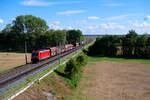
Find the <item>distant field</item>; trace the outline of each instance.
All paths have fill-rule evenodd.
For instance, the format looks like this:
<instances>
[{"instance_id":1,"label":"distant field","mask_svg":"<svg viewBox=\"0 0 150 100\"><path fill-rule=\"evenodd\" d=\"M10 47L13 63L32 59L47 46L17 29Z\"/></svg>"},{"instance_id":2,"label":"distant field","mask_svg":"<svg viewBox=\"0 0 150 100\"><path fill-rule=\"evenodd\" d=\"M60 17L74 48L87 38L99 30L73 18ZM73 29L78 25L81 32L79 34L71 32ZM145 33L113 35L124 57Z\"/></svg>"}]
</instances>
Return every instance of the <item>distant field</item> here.
<instances>
[{"instance_id":1,"label":"distant field","mask_svg":"<svg viewBox=\"0 0 150 100\"><path fill-rule=\"evenodd\" d=\"M25 63L25 57L24 53L6 53L2 52L4 53L0 53L0 73L7 71L18 66L24 65ZM31 55L28 53L28 62L30 62Z\"/></svg>"}]
</instances>

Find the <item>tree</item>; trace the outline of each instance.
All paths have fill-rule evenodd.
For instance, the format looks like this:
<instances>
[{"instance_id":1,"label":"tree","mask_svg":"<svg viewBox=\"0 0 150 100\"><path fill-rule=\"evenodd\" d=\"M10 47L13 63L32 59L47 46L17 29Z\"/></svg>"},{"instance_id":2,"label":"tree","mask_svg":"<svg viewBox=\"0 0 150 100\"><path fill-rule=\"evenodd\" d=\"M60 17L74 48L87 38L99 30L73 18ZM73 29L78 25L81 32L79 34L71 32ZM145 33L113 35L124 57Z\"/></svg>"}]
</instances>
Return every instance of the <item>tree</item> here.
<instances>
[{"instance_id":1,"label":"tree","mask_svg":"<svg viewBox=\"0 0 150 100\"><path fill-rule=\"evenodd\" d=\"M6 35L12 31L12 27L11 24L7 24L6 26L2 31L2 33Z\"/></svg>"},{"instance_id":2,"label":"tree","mask_svg":"<svg viewBox=\"0 0 150 100\"><path fill-rule=\"evenodd\" d=\"M46 32L48 28L48 26L47 26L45 21L44 20L34 16L30 15L23 15L25 16L20 16L16 17L16 18L12 23L12 28L11 33L22 34L28 34L23 36L27 36L23 39L25 40L21 42L24 42L22 43L23 45L25 41L27 41L30 51L34 50L32 49L36 49L39 47L38 42L40 41L38 41L41 35L42 34Z\"/></svg>"},{"instance_id":3,"label":"tree","mask_svg":"<svg viewBox=\"0 0 150 100\"><path fill-rule=\"evenodd\" d=\"M148 39L148 35L147 34L143 34L143 35L137 38L137 40L135 50L135 56L139 58L148 58L149 54L149 46L147 45Z\"/></svg>"},{"instance_id":4,"label":"tree","mask_svg":"<svg viewBox=\"0 0 150 100\"><path fill-rule=\"evenodd\" d=\"M120 37L116 36L108 35L106 35L101 38L97 38L95 44L90 47L89 48L89 54L92 55L108 56L116 56L117 52L117 47L120 43Z\"/></svg>"},{"instance_id":5,"label":"tree","mask_svg":"<svg viewBox=\"0 0 150 100\"><path fill-rule=\"evenodd\" d=\"M13 20L11 24L6 25L6 26L2 31L0 37L0 48L7 50L9 49L12 50L23 50L24 48L25 40L28 46L28 51L30 51L34 50L48 47L53 46L63 45L70 42L66 42L66 32L69 32L66 30L48 30L48 26L47 26L45 21L42 19L41 18L30 15L23 15L15 18L15 20ZM71 34L76 35L68 40L71 41L73 38L74 44L77 40L79 42L81 39L82 32L78 30L75 30L75 33L73 30L73 34L71 31Z\"/></svg>"},{"instance_id":6,"label":"tree","mask_svg":"<svg viewBox=\"0 0 150 100\"><path fill-rule=\"evenodd\" d=\"M67 33L67 39L68 43L76 44L76 42L81 42L79 41L83 40L83 36L81 31L79 30L68 30Z\"/></svg>"},{"instance_id":7,"label":"tree","mask_svg":"<svg viewBox=\"0 0 150 100\"><path fill-rule=\"evenodd\" d=\"M52 37L54 30L51 30L47 31L44 35L43 33L40 37L40 40L39 41L43 44L40 44L46 47L54 46Z\"/></svg>"},{"instance_id":8,"label":"tree","mask_svg":"<svg viewBox=\"0 0 150 100\"><path fill-rule=\"evenodd\" d=\"M13 21L12 25L13 24L12 26L14 31L18 33L28 33L26 34L35 33L43 33L47 31L48 27L46 24L46 23L43 19L30 15L23 15L25 16L21 16L15 17L17 18Z\"/></svg>"},{"instance_id":9,"label":"tree","mask_svg":"<svg viewBox=\"0 0 150 100\"><path fill-rule=\"evenodd\" d=\"M62 45L64 45L66 41L66 33L65 32L60 30L57 30L53 32L52 37L53 44L56 46L57 44L57 46Z\"/></svg>"},{"instance_id":10,"label":"tree","mask_svg":"<svg viewBox=\"0 0 150 100\"><path fill-rule=\"evenodd\" d=\"M122 40L123 54L125 56L129 57L133 57L136 49L135 46L136 48L136 44L138 36L136 32L134 30L130 30L129 32Z\"/></svg>"},{"instance_id":11,"label":"tree","mask_svg":"<svg viewBox=\"0 0 150 100\"><path fill-rule=\"evenodd\" d=\"M24 44L26 40L28 44L28 46L30 48L27 48L31 50L30 51L39 47L41 45L38 45L40 41L39 40L42 38L43 40L43 35L42 37L41 35L42 33L43 34L47 31L48 27L46 24L46 22L44 20L34 16L30 15L25 15L23 16L19 16L14 19L16 20L13 20L12 24L10 24L6 25L6 26L2 31L2 35L3 39L1 40L3 47L2 45L3 49L9 50L7 49L18 50L23 50L24 48ZM40 39L40 36L41 36L41 37Z\"/></svg>"}]
</instances>

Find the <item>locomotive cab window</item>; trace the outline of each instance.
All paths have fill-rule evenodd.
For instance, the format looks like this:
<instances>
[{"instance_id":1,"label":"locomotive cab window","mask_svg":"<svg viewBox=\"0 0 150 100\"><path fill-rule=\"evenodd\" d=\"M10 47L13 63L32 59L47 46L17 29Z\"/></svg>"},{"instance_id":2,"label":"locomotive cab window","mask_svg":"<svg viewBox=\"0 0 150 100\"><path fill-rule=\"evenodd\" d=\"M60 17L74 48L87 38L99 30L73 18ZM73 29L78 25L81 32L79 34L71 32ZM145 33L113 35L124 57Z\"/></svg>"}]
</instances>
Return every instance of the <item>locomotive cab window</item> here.
<instances>
[{"instance_id":1,"label":"locomotive cab window","mask_svg":"<svg viewBox=\"0 0 150 100\"><path fill-rule=\"evenodd\" d=\"M33 51L32 56L38 56L38 52L34 52Z\"/></svg>"}]
</instances>

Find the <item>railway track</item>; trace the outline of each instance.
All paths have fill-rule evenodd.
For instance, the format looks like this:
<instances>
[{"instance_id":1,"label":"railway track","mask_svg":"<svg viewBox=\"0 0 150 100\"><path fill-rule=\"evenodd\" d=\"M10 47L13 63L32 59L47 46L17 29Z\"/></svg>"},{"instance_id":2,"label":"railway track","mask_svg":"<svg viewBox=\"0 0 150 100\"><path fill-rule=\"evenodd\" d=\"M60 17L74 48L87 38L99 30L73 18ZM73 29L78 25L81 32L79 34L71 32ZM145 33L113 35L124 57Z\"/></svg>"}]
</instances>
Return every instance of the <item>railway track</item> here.
<instances>
[{"instance_id":1,"label":"railway track","mask_svg":"<svg viewBox=\"0 0 150 100\"><path fill-rule=\"evenodd\" d=\"M72 53L81 48L83 47L81 46L80 46L76 48L67 52L60 54L56 56L50 58L46 60L39 62L35 64L28 64L21 67L17 68L5 73L0 75L0 88L2 88L7 85L8 85L17 80L18 80L23 77L29 74L34 72L39 69L47 65L52 63L57 60L63 58L63 57ZM85 45L89 44L91 41L90 41L85 44Z\"/></svg>"},{"instance_id":2,"label":"railway track","mask_svg":"<svg viewBox=\"0 0 150 100\"><path fill-rule=\"evenodd\" d=\"M1 75L0 76L0 88L4 86L5 85L9 84L11 81L14 81L28 74L28 73L32 73L32 72L37 70L45 65L52 63L52 62L61 58L64 56L69 54L75 51L81 47L77 48L76 48L68 52L66 52L62 54L55 56L43 61L39 62L36 64L28 64L24 66L14 69Z\"/></svg>"}]
</instances>

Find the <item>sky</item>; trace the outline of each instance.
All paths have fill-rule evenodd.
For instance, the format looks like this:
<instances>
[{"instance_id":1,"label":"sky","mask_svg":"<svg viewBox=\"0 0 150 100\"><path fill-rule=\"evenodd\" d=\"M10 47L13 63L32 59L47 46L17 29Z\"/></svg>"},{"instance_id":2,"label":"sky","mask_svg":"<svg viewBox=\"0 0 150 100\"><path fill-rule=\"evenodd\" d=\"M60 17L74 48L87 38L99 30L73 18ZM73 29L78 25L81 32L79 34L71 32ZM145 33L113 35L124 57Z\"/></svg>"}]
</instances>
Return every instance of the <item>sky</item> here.
<instances>
[{"instance_id":1,"label":"sky","mask_svg":"<svg viewBox=\"0 0 150 100\"><path fill-rule=\"evenodd\" d=\"M79 29L84 33L82 34L94 35L103 34L122 35L127 34L129 30L133 29L139 34L149 33L150 34L150 0L0 0L0 30L1 30L8 24L12 23L12 22L17 16L22 15L32 15L44 19L49 27L49 29Z\"/></svg>"}]
</instances>

